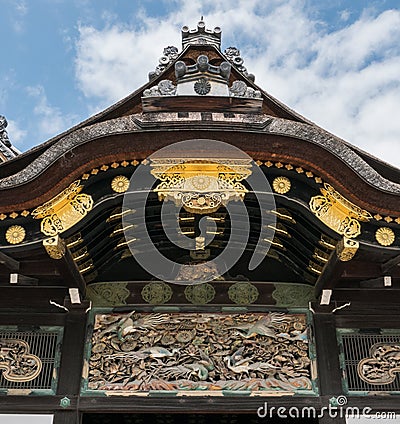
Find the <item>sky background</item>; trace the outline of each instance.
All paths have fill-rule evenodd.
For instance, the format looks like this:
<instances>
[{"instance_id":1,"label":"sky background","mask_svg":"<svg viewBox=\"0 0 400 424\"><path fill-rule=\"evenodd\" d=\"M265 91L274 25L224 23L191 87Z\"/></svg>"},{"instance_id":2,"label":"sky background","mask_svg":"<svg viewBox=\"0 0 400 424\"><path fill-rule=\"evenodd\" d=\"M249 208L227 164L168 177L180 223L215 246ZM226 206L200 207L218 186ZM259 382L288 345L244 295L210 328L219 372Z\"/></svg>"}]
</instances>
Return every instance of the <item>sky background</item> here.
<instances>
[{"instance_id":1,"label":"sky background","mask_svg":"<svg viewBox=\"0 0 400 424\"><path fill-rule=\"evenodd\" d=\"M181 49L180 29L184 24L194 29L202 14L208 28L222 27L222 49L232 46L238 47L249 72L254 73L259 86L317 124L389 163L400 167L400 24L400 0L394 0L200 0L194 1L174 0L0 0L0 36L3 47L0 63L0 114L7 116L9 137L16 147L23 151L41 143L105 108L134 91L146 82L149 71L154 70L165 46L174 45Z\"/></svg>"}]
</instances>

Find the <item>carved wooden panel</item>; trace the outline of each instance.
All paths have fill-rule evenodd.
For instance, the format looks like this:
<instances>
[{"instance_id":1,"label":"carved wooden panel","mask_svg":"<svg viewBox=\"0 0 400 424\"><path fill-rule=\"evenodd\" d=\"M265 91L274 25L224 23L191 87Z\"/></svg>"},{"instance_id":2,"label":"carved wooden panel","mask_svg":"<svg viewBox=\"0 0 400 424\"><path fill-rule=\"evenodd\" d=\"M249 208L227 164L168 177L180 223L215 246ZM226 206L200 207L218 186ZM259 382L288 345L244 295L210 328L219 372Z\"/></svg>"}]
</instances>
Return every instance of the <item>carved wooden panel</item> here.
<instances>
[{"instance_id":1,"label":"carved wooden panel","mask_svg":"<svg viewBox=\"0 0 400 424\"><path fill-rule=\"evenodd\" d=\"M11 394L30 394L37 390L46 390L54 392L57 380L56 370L61 333L61 329L49 328L43 328L39 330L22 332L17 330L4 327L0 328L0 391L7 391Z\"/></svg>"},{"instance_id":2,"label":"carved wooden panel","mask_svg":"<svg viewBox=\"0 0 400 424\"><path fill-rule=\"evenodd\" d=\"M376 392L400 392L400 378L398 374L400 371L400 330L398 334L363 333L353 330L340 330L339 334L343 356L344 380L345 389L349 392L358 392L365 394L371 391Z\"/></svg>"},{"instance_id":3,"label":"carved wooden panel","mask_svg":"<svg viewBox=\"0 0 400 424\"><path fill-rule=\"evenodd\" d=\"M218 313L142 313L133 311L127 314L96 314L87 366L85 370L86 390L122 392L177 391L183 393L213 394L229 391L264 392L278 391L306 393L312 391L311 364L309 353L308 328L306 314L263 313L232 314Z\"/></svg>"}]
</instances>

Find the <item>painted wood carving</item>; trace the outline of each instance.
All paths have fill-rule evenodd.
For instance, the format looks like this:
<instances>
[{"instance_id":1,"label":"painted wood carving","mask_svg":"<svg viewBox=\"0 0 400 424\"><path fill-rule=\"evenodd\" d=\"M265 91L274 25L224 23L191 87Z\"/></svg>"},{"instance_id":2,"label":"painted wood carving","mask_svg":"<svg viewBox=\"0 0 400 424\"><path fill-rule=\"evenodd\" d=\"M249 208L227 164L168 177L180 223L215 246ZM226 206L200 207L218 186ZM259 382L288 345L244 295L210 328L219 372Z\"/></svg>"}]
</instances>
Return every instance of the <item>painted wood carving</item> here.
<instances>
[{"instance_id":1,"label":"painted wood carving","mask_svg":"<svg viewBox=\"0 0 400 424\"><path fill-rule=\"evenodd\" d=\"M153 390L184 391L277 391L297 392L312 389L306 318L305 314L286 314L274 312L263 314L242 314L138 313L134 311L128 314L98 314L95 318L88 372L88 389L107 391L136 391L140 392Z\"/></svg>"},{"instance_id":2,"label":"painted wood carving","mask_svg":"<svg viewBox=\"0 0 400 424\"><path fill-rule=\"evenodd\" d=\"M2 375L6 380L14 382L27 382L37 378L42 369L42 361L35 355L30 354L30 347L28 343L19 339L0 339L0 371L3 371Z\"/></svg>"},{"instance_id":3,"label":"painted wood carving","mask_svg":"<svg viewBox=\"0 0 400 424\"><path fill-rule=\"evenodd\" d=\"M400 372L400 344L384 343L375 343L370 349L370 357L361 360L358 365L358 374L361 379L369 384L378 385L383 385L392 383L396 379L396 375Z\"/></svg>"}]
</instances>

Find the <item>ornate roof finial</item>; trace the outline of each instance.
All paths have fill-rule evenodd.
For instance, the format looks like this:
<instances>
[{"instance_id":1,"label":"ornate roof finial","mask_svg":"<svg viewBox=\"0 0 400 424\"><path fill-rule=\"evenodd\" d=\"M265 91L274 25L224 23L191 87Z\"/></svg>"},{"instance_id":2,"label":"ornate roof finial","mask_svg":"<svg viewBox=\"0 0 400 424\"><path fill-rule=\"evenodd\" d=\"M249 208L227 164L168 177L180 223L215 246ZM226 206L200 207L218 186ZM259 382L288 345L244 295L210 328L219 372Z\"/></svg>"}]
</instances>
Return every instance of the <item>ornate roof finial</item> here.
<instances>
[{"instance_id":1,"label":"ornate roof finial","mask_svg":"<svg viewBox=\"0 0 400 424\"><path fill-rule=\"evenodd\" d=\"M168 46L164 48L163 52L163 56L159 59L159 63L156 68L155 71L150 72L149 75L149 79L150 81L155 78L163 72L178 56L178 50L179 49L174 46Z\"/></svg>"},{"instance_id":2,"label":"ornate roof finial","mask_svg":"<svg viewBox=\"0 0 400 424\"><path fill-rule=\"evenodd\" d=\"M216 48L220 49L221 43L221 32L222 32L220 27L216 27L212 30L206 29L204 20L202 15L201 20L198 22L197 29L189 30L189 26L184 26L182 29L182 49L189 45L206 44L215 46Z\"/></svg>"},{"instance_id":3,"label":"ornate roof finial","mask_svg":"<svg viewBox=\"0 0 400 424\"><path fill-rule=\"evenodd\" d=\"M6 128L8 126L8 122L5 117L6 116L0 115L0 141L5 145L8 147L11 147L11 142L10 142Z\"/></svg>"},{"instance_id":4,"label":"ornate roof finial","mask_svg":"<svg viewBox=\"0 0 400 424\"><path fill-rule=\"evenodd\" d=\"M225 49L224 53L228 60L241 72L249 79L253 82L255 81L255 76L252 74L248 73L246 67L242 66L244 61L240 55L240 50L235 47L227 47L229 48Z\"/></svg>"},{"instance_id":5,"label":"ornate roof finial","mask_svg":"<svg viewBox=\"0 0 400 424\"><path fill-rule=\"evenodd\" d=\"M6 128L8 124L6 118L2 115L0 115L0 163L6 161L15 157L19 153L18 150L13 147L9 139L8 134Z\"/></svg>"}]
</instances>

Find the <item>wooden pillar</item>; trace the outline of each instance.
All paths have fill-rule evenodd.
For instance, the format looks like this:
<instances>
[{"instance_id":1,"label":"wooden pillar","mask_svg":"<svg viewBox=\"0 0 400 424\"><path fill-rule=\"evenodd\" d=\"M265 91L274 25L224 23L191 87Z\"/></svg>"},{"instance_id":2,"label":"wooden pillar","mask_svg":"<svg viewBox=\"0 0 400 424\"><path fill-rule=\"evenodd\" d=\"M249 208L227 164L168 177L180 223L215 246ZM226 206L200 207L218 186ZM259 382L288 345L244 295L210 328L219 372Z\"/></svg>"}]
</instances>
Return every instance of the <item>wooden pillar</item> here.
<instances>
[{"instance_id":1,"label":"wooden pillar","mask_svg":"<svg viewBox=\"0 0 400 424\"><path fill-rule=\"evenodd\" d=\"M339 350L336 333L336 328L333 315L329 313L322 313L316 312L314 315L314 327L316 351L317 356L318 376L320 395L328 395L337 396L343 394L339 356Z\"/></svg>"},{"instance_id":2,"label":"wooden pillar","mask_svg":"<svg viewBox=\"0 0 400 424\"><path fill-rule=\"evenodd\" d=\"M82 420L80 415L78 411L58 411L54 414L53 423L54 424L81 424Z\"/></svg>"},{"instance_id":3,"label":"wooden pillar","mask_svg":"<svg viewBox=\"0 0 400 424\"><path fill-rule=\"evenodd\" d=\"M327 416L318 419L319 424L345 424L346 422L345 418L336 417L336 418L331 417Z\"/></svg>"},{"instance_id":4,"label":"wooden pillar","mask_svg":"<svg viewBox=\"0 0 400 424\"><path fill-rule=\"evenodd\" d=\"M338 397L343 393L341 372L339 358L339 349L337 339L334 314L317 312L313 315L314 324L315 344L316 348L318 375L319 391L319 395L324 397L329 404L329 398ZM323 417L319 418L319 423L326 424L335 423L346 423L345 418L336 417L332 419L327 412ZM325 407L330 406L326 403Z\"/></svg>"},{"instance_id":5,"label":"wooden pillar","mask_svg":"<svg viewBox=\"0 0 400 424\"><path fill-rule=\"evenodd\" d=\"M55 413L53 424L81 424L81 419L77 399L79 398L85 342L87 315L86 311L89 305L86 301L78 305L67 302L65 305L69 310L65 323L59 379L57 391L57 395L62 396L71 401L71 405L65 405L65 410L60 409Z\"/></svg>"}]
</instances>

